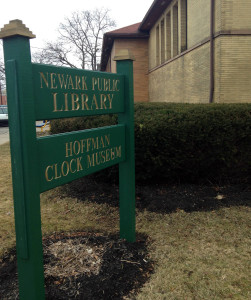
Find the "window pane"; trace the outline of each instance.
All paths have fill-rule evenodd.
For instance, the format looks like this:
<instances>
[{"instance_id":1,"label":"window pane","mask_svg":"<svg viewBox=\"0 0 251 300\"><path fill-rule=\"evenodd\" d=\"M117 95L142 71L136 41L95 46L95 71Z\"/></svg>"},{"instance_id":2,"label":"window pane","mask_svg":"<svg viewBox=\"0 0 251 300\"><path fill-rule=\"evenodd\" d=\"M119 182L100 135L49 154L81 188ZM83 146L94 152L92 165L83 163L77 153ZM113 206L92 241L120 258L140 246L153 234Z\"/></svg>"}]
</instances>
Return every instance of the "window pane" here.
<instances>
[{"instance_id":1,"label":"window pane","mask_svg":"<svg viewBox=\"0 0 251 300\"><path fill-rule=\"evenodd\" d=\"M173 8L173 56L176 56L178 53L178 8L177 3Z\"/></svg>"},{"instance_id":2,"label":"window pane","mask_svg":"<svg viewBox=\"0 0 251 300\"><path fill-rule=\"evenodd\" d=\"M159 40L159 26L157 26L156 31L156 65L159 65L160 63L160 58L159 54L160 50L159 45L160 41Z\"/></svg>"},{"instance_id":3,"label":"window pane","mask_svg":"<svg viewBox=\"0 0 251 300\"><path fill-rule=\"evenodd\" d=\"M170 11L166 16L166 58L168 61L171 57L171 20Z\"/></svg>"}]
</instances>

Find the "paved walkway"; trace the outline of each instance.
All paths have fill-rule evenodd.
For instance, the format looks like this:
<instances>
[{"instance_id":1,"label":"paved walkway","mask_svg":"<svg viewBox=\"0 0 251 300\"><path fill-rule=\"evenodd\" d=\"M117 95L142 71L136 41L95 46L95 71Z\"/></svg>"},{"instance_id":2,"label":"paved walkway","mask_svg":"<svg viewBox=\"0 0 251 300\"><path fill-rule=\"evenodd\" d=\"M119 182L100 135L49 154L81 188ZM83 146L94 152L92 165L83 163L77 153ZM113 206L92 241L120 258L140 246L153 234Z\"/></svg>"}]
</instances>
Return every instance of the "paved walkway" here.
<instances>
[{"instance_id":1,"label":"paved walkway","mask_svg":"<svg viewBox=\"0 0 251 300\"><path fill-rule=\"evenodd\" d=\"M5 143L8 142L9 142L9 127L4 125L4 127L1 123L0 128L0 145ZM43 127L43 131L46 131L50 129L48 125L44 128ZM41 132L41 128L37 127L36 130L37 132ZM41 124L41 121L38 121L37 124Z\"/></svg>"},{"instance_id":2,"label":"paved walkway","mask_svg":"<svg viewBox=\"0 0 251 300\"><path fill-rule=\"evenodd\" d=\"M2 126L1 124L0 131L0 145L5 143L9 141L9 127L7 126Z\"/></svg>"}]
</instances>

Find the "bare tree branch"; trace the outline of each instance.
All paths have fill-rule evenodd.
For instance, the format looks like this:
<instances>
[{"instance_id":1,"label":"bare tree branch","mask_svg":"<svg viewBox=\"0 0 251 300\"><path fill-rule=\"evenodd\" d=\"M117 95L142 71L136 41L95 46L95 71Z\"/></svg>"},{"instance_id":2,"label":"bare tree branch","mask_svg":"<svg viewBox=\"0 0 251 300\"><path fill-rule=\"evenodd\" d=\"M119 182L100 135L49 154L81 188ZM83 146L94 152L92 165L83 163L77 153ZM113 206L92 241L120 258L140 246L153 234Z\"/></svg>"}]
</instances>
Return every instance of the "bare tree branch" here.
<instances>
[{"instance_id":1,"label":"bare tree branch","mask_svg":"<svg viewBox=\"0 0 251 300\"><path fill-rule=\"evenodd\" d=\"M0 80L1 90L5 89L6 85L5 78L5 67L3 58L0 54ZM0 41L0 46L2 49L2 41Z\"/></svg>"},{"instance_id":2,"label":"bare tree branch","mask_svg":"<svg viewBox=\"0 0 251 300\"><path fill-rule=\"evenodd\" d=\"M115 26L115 22L109 17L109 10L102 8L91 11L74 12L70 17L65 18L64 22L59 24L59 39L55 42L47 43L44 50L38 53L35 53L33 59L37 62L45 63L75 67L79 67L85 69L89 69L96 70L101 54L102 42L103 34Z\"/></svg>"},{"instance_id":3,"label":"bare tree branch","mask_svg":"<svg viewBox=\"0 0 251 300\"><path fill-rule=\"evenodd\" d=\"M63 43L59 42L52 43L48 42L45 47L45 49L40 52L35 53L33 56L33 61L36 62L46 64L53 64L61 66L67 66L73 68L77 68L77 65L72 63L70 59L71 51L65 47Z\"/></svg>"}]
</instances>

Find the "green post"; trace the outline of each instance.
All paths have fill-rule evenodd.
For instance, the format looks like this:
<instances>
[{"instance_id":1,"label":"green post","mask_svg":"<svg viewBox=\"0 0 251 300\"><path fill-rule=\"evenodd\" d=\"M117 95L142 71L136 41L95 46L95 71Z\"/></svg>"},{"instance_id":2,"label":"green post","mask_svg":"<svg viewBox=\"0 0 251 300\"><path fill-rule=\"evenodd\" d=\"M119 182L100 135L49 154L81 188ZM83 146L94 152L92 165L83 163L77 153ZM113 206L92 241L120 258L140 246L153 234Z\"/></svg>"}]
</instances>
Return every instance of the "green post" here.
<instances>
[{"instance_id":1,"label":"green post","mask_svg":"<svg viewBox=\"0 0 251 300\"><path fill-rule=\"evenodd\" d=\"M33 89L31 60L29 39L35 37L23 23L19 20L13 20L0 31L0 36L3 40L6 74L10 134L12 169L13 187L15 218L17 254L19 281L19 297L26 300L30 299L39 300L45 298L44 290L43 259L40 206L39 185L39 175L37 169L37 152Z\"/></svg>"},{"instance_id":2,"label":"green post","mask_svg":"<svg viewBox=\"0 0 251 300\"><path fill-rule=\"evenodd\" d=\"M114 59L117 63L117 73L124 75L125 85L125 109L124 113L119 114L119 124L125 124L125 133L126 155L126 160L119 164L119 184L120 218L120 237L130 242L135 242L135 161L134 130L134 103L133 80L133 58L128 50L121 50Z\"/></svg>"}]
</instances>

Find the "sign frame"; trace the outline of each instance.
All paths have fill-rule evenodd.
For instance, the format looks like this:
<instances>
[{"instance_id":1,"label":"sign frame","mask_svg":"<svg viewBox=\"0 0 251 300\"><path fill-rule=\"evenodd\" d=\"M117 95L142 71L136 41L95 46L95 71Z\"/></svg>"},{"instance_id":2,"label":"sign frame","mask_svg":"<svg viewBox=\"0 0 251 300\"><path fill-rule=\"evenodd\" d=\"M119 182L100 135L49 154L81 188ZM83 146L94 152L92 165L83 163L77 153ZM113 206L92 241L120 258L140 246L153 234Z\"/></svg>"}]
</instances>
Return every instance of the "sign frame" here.
<instances>
[{"instance_id":1,"label":"sign frame","mask_svg":"<svg viewBox=\"0 0 251 300\"><path fill-rule=\"evenodd\" d=\"M13 20L1 29L0 36L3 40L9 117L9 121L13 190L15 221L19 287L19 299L45 299L44 282L40 203L40 194L41 190L40 181L40 173L39 143L46 143L46 139L42 141L36 135L35 121L48 115L40 115L36 105L37 93L37 88L34 84L35 77L33 72L40 66L31 62L30 46L29 39L36 37L29 30L20 20ZM124 98L124 104L113 111L112 107L106 106L110 108L97 114L114 112L118 114L118 126L124 129L124 156L119 163L119 201L120 223L120 237L130 242L135 242L135 174L134 141L134 108L133 85L133 59L129 52L116 57L118 74L103 74L99 72L89 73L98 78L104 78L108 80L104 85L109 86L109 76L115 80L123 80L123 87L119 92L114 86L113 91ZM105 100L110 103L108 96L99 96L105 108ZM81 70L73 70L84 76L89 72ZM62 69L58 67L48 67L53 68L61 74ZM74 110L74 116L81 115ZM77 97L74 96L75 106ZM62 114L68 116L67 111ZM56 77L52 74L52 80ZM93 114L87 111L87 115ZM52 87L56 87L53 82ZM59 113L57 117L62 117ZM47 68L41 65L42 68Z\"/></svg>"}]
</instances>

